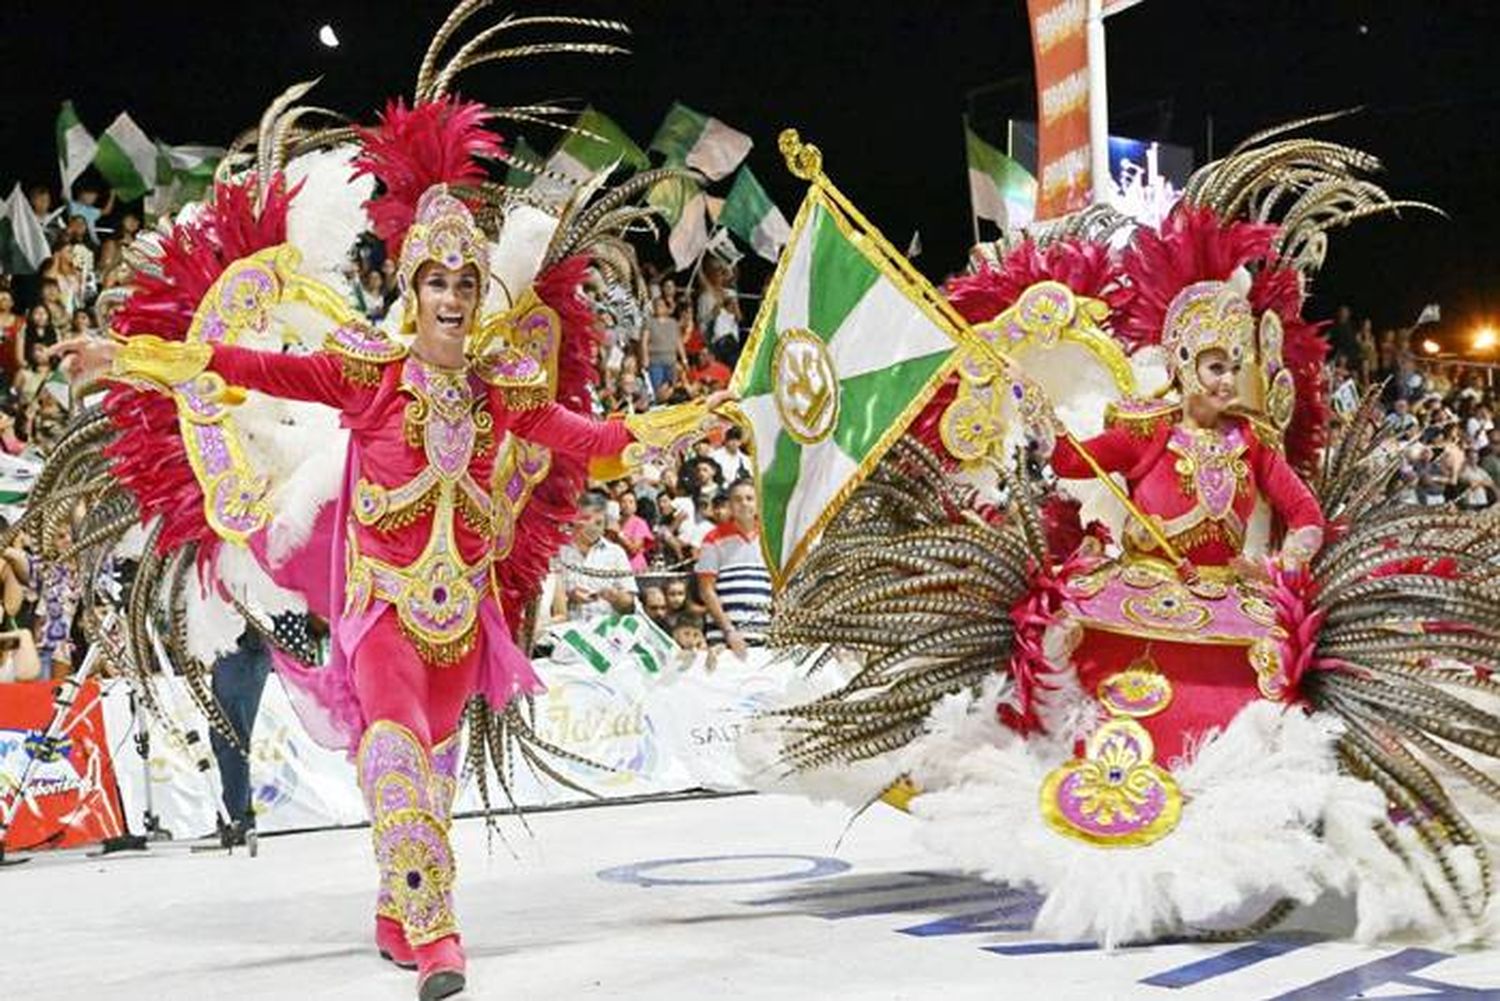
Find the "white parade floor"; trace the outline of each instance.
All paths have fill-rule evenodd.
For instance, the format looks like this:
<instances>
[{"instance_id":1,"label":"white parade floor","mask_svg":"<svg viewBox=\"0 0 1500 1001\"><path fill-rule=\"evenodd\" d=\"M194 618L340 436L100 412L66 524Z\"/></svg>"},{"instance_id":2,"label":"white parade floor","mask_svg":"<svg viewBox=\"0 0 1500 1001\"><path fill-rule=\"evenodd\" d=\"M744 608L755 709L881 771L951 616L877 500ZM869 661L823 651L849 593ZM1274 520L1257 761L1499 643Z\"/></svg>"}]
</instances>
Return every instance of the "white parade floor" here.
<instances>
[{"instance_id":1,"label":"white parade floor","mask_svg":"<svg viewBox=\"0 0 1500 1001\"><path fill-rule=\"evenodd\" d=\"M504 821L516 858L499 843L487 855L483 823L463 820L455 827L461 870L458 902L470 959L470 999L867 999L963 1001L1147 998L1209 999L1500 998L1500 950L1452 954L1430 948L1364 948L1297 931L1250 944L1153 946L1106 953L1039 941L1028 929L1034 903L1026 896L955 875L917 845L910 819L883 807L872 810L837 844L847 814L782 797L745 797L622 805L532 815L533 840ZM414 996L414 976L379 961L369 941L373 875L366 829L265 837L258 856L189 853L184 845L156 846L149 854L97 859L70 852L0 870L0 997L8 1001L204 1001L208 999L406 999Z\"/></svg>"}]
</instances>

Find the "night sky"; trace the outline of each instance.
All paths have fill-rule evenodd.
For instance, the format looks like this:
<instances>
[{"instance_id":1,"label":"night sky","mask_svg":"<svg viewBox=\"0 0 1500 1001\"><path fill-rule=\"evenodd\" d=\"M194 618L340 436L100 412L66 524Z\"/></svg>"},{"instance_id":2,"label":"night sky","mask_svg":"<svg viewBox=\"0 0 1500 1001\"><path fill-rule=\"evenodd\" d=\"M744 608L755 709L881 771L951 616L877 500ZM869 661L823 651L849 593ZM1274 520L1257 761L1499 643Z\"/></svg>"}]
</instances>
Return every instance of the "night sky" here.
<instances>
[{"instance_id":1,"label":"night sky","mask_svg":"<svg viewBox=\"0 0 1500 1001\"><path fill-rule=\"evenodd\" d=\"M1337 233L1308 314L1322 317L1346 299L1381 326L1409 323L1424 301L1442 302L1445 338L1454 339L1482 319L1500 320L1500 196L1494 175L1500 141L1500 76L1493 59L1500 36L1500 7L1480 2L1312 0L1147 0L1108 21L1111 132L1190 145L1203 162L1210 114L1217 152L1258 128L1316 111L1363 104L1365 112L1319 132L1381 156L1391 193L1441 204L1451 219L1410 215ZM792 124L823 147L829 174L899 247L920 228L924 250L917 263L935 279L961 266L971 236L960 117L969 110L983 133L1002 137L1005 117L1034 118L1029 37L1022 0L920 2L590 2L563 0L557 5L501 4L496 9L614 16L633 25L632 56L612 60L567 56L483 68L459 78L462 93L498 104L567 97L594 102L644 145L674 98L749 132L757 144L748 161L790 218L801 193L775 153L776 132ZM287 83L322 74L312 100L367 120L386 97L410 91L426 41L451 6L446 0L183 3L167 0L73 4L11 0L0 6L0 87L7 100L0 122L0 183L57 179L52 128L60 100L69 97L96 136L124 109L152 136L171 142L228 143ZM333 52L317 44L315 30L327 20L344 43ZM551 140L532 133L531 144L547 149Z\"/></svg>"}]
</instances>

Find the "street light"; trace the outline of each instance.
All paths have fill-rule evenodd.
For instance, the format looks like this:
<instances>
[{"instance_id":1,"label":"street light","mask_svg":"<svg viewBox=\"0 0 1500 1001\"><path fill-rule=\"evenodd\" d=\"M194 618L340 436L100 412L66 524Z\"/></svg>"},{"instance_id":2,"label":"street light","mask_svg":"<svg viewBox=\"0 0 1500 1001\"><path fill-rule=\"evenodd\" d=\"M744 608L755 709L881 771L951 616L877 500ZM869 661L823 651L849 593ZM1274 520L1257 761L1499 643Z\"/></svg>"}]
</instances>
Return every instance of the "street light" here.
<instances>
[{"instance_id":1,"label":"street light","mask_svg":"<svg viewBox=\"0 0 1500 1001\"><path fill-rule=\"evenodd\" d=\"M1500 335L1493 326L1482 326L1475 331L1472 345L1475 351L1485 352L1493 350L1500 341Z\"/></svg>"},{"instance_id":2,"label":"street light","mask_svg":"<svg viewBox=\"0 0 1500 1001\"><path fill-rule=\"evenodd\" d=\"M1437 355L1440 351L1440 345L1434 340L1429 338L1422 341L1421 346L1424 353L1430 355Z\"/></svg>"}]
</instances>

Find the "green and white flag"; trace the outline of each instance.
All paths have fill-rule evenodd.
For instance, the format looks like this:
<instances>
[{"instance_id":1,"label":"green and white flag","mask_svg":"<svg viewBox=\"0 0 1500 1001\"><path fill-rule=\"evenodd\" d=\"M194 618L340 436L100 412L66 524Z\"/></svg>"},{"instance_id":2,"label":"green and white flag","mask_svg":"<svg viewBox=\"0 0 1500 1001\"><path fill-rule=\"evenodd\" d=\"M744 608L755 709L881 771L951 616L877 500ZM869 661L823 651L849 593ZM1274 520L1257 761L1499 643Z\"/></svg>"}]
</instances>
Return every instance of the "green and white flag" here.
<instances>
[{"instance_id":1,"label":"green and white flag","mask_svg":"<svg viewBox=\"0 0 1500 1001\"><path fill-rule=\"evenodd\" d=\"M708 246L710 236L707 221L707 198L700 185L690 178L677 176L665 178L653 185L647 194L647 203L658 209L665 222L671 227L668 242L675 269L682 270L691 267Z\"/></svg>"},{"instance_id":2,"label":"green and white flag","mask_svg":"<svg viewBox=\"0 0 1500 1001\"><path fill-rule=\"evenodd\" d=\"M548 164L551 169L580 181L586 180L602 169L618 162L638 171L649 167L649 158L618 124L592 107L587 107L575 124L575 128L582 131L568 134L554 152Z\"/></svg>"},{"instance_id":3,"label":"green and white flag","mask_svg":"<svg viewBox=\"0 0 1500 1001\"><path fill-rule=\"evenodd\" d=\"M156 216L174 213L189 202L201 200L212 185L215 171L226 152L223 148L196 145L170 146L158 141L154 190L147 197L145 207L148 213Z\"/></svg>"},{"instance_id":4,"label":"green and white flag","mask_svg":"<svg viewBox=\"0 0 1500 1001\"><path fill-rule=\"evenodd\" d=\"M921 410L956 363L959 328L937 305L937 292L912 270L904 270L897 252L879 234L860 225L816 184L802 204L731 384L741 395L740 407L753 436L762 523L762 545L774 582L785 580L846 499Z\"/></svg>"},{"instance_id":5,"label":"green and white flag","mask_svg":"<svg viewBox=\"0 0 1500 1001\"><path fill-rule=\"evenodd\" d=\"M137 126L127 113L122 112L99 139L93 163L121 201L134 201L156 187L158 153L156 144Z\"/></svg>"},{"instance_id":6,"label":"green and white flag","mask_svg":"<svg viewBox=\"0 0 1500 1001\"><path fill-rule=\"evenodd\" d=\"M51 253L42 224L17 183L0 210L0 272L12 274L35 274Z\"/></svg>"},{"instance_id":7,"label":"green and white flag","mask_svg":"<svg viewBox=\"0 0 1500 1001\"><path fill-rule=\"evenodd\" d=\"M763 258L774 261L790 235L790 226L747 166L741 166L718 218L718 224L745 241Z\"/></svg>"},{"instance_id":8,"label":"green and white flag","mask_svg":"<svg viewBox=\"0 0 1500 1001\"><path fill-rule=\"evenodd\" d=\"M662 153L668 164L682 164L698 170L711 180L718 180L728 175L743 161L754 143L749 136L732 128L721 121L675 101L648 147Z\"/></svg>"},{"instance_id":9,"label":"green and white flag","mask_svg":"<svg viewBox=\"0 0 1500 1001\"><path fill-rule=\"evenodd\" d=\"M560 660L575 656L601 674L606 673L614 666L630 663L649 673L656 674L681 651L673 639L646 617L634 614L611 614L588 623L570 624L553 632L561 646L553 656Z\"/></svg>"},{"instance_id":10,"label":"green and white flag","mask_svg":"<svg viewBox=\"0 0 1500 1001\"><path fill-rule=\"evenodd\" d=\"M990 220L1004 228L1016 228L1031 223L1036 215L1037 181L1018 163L981 139L966 125L965 132L972 211L976 217Z\"/></svg>"},{"instance_id":11,"label":"green and white flag","mask_svg":"<svg viewBox=\"0 0 1500 1001\"><path fill-rule=\"evenodd\" d=\"M94 160L97 143L80 121L71 101L64 101L56 123L56 142L64 200L69 197L72 185Z\"/></svg>"}]
</instances>

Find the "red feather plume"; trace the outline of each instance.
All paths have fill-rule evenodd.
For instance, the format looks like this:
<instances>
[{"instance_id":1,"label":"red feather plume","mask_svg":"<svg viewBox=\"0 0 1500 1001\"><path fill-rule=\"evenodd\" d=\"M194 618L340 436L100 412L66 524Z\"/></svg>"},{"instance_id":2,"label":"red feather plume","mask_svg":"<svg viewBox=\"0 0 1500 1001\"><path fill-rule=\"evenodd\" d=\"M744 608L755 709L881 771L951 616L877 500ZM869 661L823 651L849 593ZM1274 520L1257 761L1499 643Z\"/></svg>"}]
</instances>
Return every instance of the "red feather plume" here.
<instances>
[{"instance_id":1,"label":"red feather plume","mask_svg":"<svg viewBox=\"0 0 1500 1001\"><path fill-rule=\"evenodd\" d=\"M408 107L400 97L389 101L376 127L357 129L363 148L354 161L356 177L370 174L380 182L384 191L364 204L374 232L385 242L389 253L397 257L406 233L412 224L418 200L427 189L439 183L474 184L486 180L485 168L474 158L498 156L502 151L501 137L483 124L492 116L484 104L446 97Z\"/></svg>"},{"instance_id":2,"label":"red feather plume","mask_svg":"<svg viewBox=\"0 0 1500 1001\"><path fill-rule=\"evenodd\" d=\"M548 475L535 487L515 526L515 540L509 556L496 567L503 609L512 632L519 636L521 614L539 592L553 557L568 538L565 530L577 517L577 499L587 484L587 460L554 451ZM575 413L592 414L591 386L597 371L594 361L602 336L596 317L580 290L590 263L586 257L574 256L560 262L539 275L533 287L542 301L558 313L563 328L558 363L557 402Z\"/></svg>"},{"instance_id":3,"label":"red feather plume","mask_svg":"<svg viewBox=\"0 0 1500 1001\"><path fill-rule=\"evenodd\" d=\"M1134 295L1115 324L1115 334L1136 346L1160 344L1165 316L1173 299L1186 286L1196 282L1228 279L1237 267L1269 257L1277 229L1274 225L1243 222L1223 222L1212 209L1179 203L1157 230L1139 228L1123 258L1123 268Z\"/></svg>"},{"instance_id":4,"label":"red feather plume","mask_svg":"<svg viewBox=\"0 0 1500 1001\"><path fill-rule=\"evenodd\" d=\"M1059 241L1042 249L1028 239L1003 257L998 267L987 264L975 273L953 277L944 287L945 295L965 319L972 323L982 323L993 319L1016 302L1025 289L1041 281L1054 280L1067 285L1075 294L1108 302L1112 315L1129 301L1132 291L1121 282L1121 271L1105 245L1074 240Z\"/></svg>"}]
</instances>

